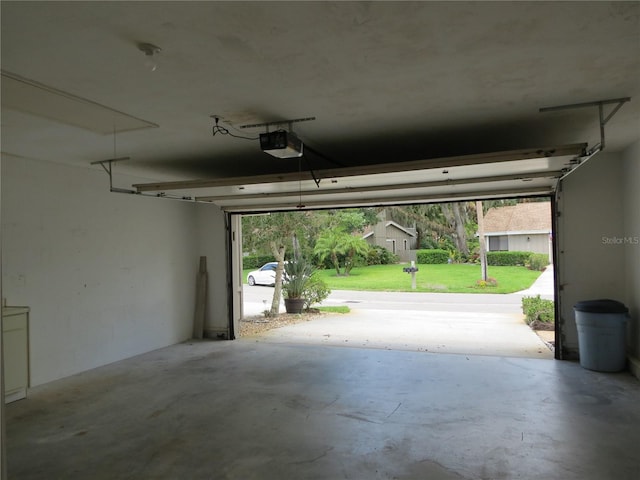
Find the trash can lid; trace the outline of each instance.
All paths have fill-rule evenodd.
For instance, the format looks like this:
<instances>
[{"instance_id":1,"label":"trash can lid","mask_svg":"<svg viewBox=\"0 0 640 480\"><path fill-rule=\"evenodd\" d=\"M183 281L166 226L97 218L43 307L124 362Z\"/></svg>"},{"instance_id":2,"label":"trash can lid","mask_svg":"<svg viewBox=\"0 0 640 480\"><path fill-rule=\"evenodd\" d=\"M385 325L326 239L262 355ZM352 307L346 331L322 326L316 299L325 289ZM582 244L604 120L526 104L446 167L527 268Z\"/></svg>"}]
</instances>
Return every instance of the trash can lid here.
<instances>
[{"instance_id":1,"label":"trash can lid","mask_svg":"<svg viewBox=\"0 0 640 480\"><path fill-rule=\"evenodd\" d=\"M591 313L628 313L628 308L623 303L613 300L605 299L581 301L574 305L574 310Z\"/></svg>"}]
</instances>

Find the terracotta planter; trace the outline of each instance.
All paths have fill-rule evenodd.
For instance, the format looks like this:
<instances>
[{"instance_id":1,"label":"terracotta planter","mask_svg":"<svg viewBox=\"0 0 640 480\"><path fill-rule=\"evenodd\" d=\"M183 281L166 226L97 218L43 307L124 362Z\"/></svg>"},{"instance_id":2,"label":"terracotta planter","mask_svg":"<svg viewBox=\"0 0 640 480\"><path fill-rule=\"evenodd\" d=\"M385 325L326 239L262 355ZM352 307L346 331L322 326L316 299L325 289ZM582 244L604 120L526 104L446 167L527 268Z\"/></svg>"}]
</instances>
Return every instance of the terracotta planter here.
<instances>
[{"instance_id":1,"label":"terracotta planter","mask_svg":"<svg viewBox=\"0 0 640 480\"><path fill-rule=\"evenodd\" d=\"M288 298L284 300L286 312L292 314L298 314L302 313L304 306L307 300L303 298Z\"/></svg>"}]
</instances>

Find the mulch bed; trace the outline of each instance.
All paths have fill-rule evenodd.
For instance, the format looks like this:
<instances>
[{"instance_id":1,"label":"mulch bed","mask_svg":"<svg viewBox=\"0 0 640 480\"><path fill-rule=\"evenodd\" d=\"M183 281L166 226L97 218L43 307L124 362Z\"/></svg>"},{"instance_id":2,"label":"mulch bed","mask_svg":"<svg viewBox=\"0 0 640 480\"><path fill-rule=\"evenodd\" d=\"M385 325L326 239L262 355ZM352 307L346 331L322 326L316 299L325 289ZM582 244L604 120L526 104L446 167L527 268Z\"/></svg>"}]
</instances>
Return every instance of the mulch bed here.
<instances>
[{"instance_id":1,"label":"mulch bed","mask_svg":"<svg viewBox=\"0 0 640 480\"><path fill-rule=\"evenodd\" d=\"M556 328L554 323L542 322L538 320L534 320L534 321L529 324L529 325L533 330L537 330L552 331Z\"/></svg>"},{"instance_id":2,"label":"mulch bed","mask_svg":"<svg viewBox=\"0 0 640 480\"><path fill-rule=\"evenodd\" d=\"M312 308L309 312L304 312L301 314L292 314L282 313L273 317L268 317L261 315L246 317L240 320L240 337L248 337L260 335L270 330L313 320L321 317L327 314Z\"/></svg>"}]
</instances>

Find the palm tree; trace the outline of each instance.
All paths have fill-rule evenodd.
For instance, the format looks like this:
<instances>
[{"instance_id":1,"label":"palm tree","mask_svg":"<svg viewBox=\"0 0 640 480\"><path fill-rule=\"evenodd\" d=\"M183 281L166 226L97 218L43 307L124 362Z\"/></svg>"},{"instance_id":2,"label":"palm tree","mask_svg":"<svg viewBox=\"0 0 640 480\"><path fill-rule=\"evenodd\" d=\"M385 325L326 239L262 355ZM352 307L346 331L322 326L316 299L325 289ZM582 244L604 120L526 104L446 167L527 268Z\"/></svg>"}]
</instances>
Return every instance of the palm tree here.
<instances>
[{"instance_id":1,"label":"palm tree","mask_svg":"<svg viewBox=\"0 0 640 480\"><path fill-rule=\"evenodd\" d=\"M321 262L323 262L329 256L338 276L341 275L338 255L342 254L341 245L341 238L345 235L343 231L337 228L325 230L317 240L314 249L314 254L318 255Z\"/></svg>"},{"instance_id":2,"label":"palm tree","mask_svg":"<svg viewBox=\"0 0 640 480\"><path fill-rule=\"evenodd\" d=\"M328 258L330 258L338 276L341 276L340 265L340 258L344 258L343 262L344 270L343 275L348 276L354 264L354 259L356 255L366 255L370 247L367 242L360 237L348 234L342 229L338 227L325 231L318 239L314 249L314 253L319 256L321 262Z\"/></svg>"},{"instance_id":3,"label":"palm tree","mask_svg":"<svg viewBox=\"0 0 640 480\"><path fill-rule=\"evenodd\" d=\"M357 236L351 235L346 235L342 238L341 247L341 251L346 255L344 268L344 275L348 276L354 265L354 259L357 254L365 256L369 250L370 246L365 240Z\"/></svg>"}]
</instances>

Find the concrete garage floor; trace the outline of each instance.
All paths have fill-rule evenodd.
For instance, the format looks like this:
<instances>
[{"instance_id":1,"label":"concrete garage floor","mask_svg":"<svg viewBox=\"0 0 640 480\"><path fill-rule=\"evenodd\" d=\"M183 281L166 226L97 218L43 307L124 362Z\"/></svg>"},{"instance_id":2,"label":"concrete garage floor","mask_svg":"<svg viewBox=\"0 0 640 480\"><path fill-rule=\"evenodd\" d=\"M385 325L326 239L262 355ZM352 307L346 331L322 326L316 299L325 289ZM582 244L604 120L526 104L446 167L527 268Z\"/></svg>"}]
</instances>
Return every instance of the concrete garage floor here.
<instances>
[{"instance_id":1,"label":"concrete garage floor","mask_svg":"<svg viewBox=\"0 0 640 480\"><path fill-rule=\"evenodd\" d=\"M640 390L638 381L626 373L606 374L584 370L576 363L548 360L306 345L258 343L246 339L229 342L201 342L176 345L32 389L28 399L7 405L8 466L10 479L440 479L640 479Z\"/></svg>"}]
</instances>

